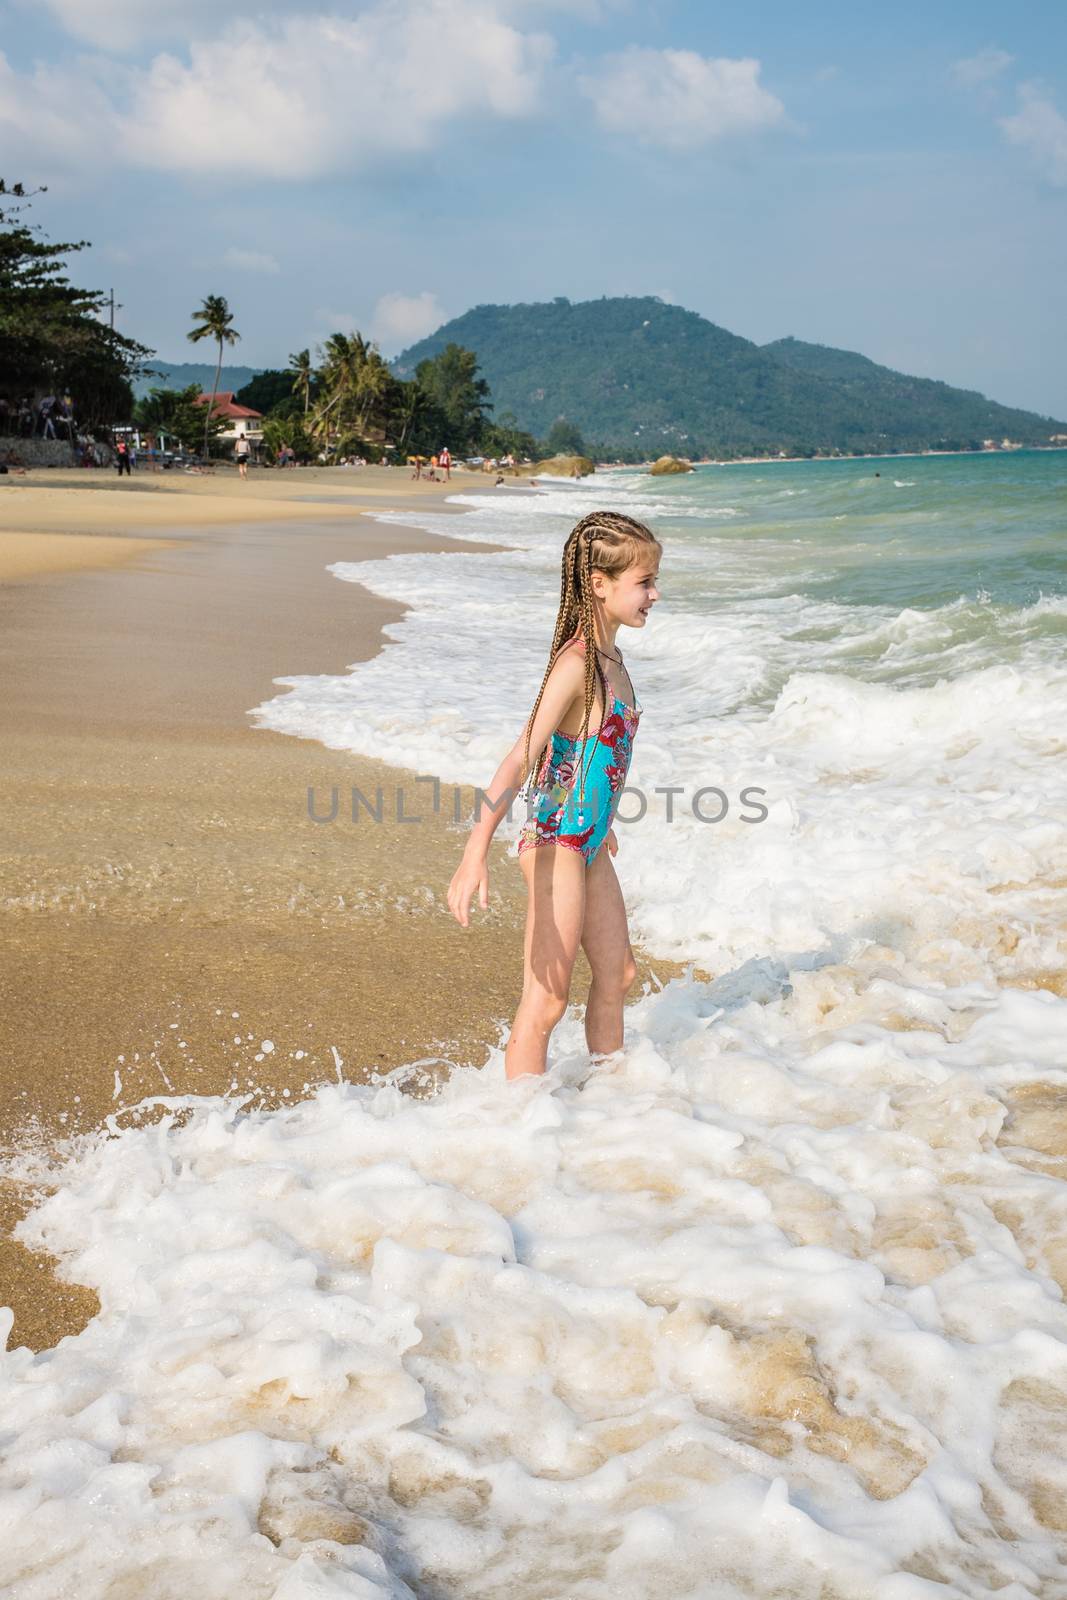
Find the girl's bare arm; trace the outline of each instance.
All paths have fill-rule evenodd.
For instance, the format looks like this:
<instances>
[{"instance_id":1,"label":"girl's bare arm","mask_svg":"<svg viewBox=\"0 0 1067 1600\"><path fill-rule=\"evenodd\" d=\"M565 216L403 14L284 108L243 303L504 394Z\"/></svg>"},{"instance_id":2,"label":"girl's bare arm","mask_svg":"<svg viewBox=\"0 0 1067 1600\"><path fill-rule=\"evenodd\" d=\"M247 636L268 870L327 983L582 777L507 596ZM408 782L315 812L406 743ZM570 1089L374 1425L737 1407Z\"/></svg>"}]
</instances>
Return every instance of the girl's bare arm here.
<instances>
[{"instance_id":1,"label":"girl's bare arm","mask_svg":"<svg viewBox=\"0 0 1067 1600\"><path fill-rule=\"evenodd\" d=\"M501 762L487 790L488 803L483 802L467 840L462 860L453 877L448 894L449 908L461 925L468 926L470 902L477 891L482 909L488 905L488 849L494 833L520 786L526 731L524 727L514 745ZM561 655L553 666L534 720L530 738L530 756L532 762L584 690L584 662L580 652L573 648Z\"/></svg>"}]
</instances>

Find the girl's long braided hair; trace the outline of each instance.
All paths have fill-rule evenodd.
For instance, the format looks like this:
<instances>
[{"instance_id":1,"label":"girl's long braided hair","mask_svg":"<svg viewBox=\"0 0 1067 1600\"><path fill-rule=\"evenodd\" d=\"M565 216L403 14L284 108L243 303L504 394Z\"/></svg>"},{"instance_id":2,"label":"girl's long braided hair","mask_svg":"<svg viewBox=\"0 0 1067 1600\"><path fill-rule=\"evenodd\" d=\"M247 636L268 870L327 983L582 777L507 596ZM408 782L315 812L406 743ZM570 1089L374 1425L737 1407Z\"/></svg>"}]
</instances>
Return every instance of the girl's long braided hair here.
<instances>
[{"instance_id":1,"label":"girl's long braided hair","mask_svg":"<svg viewBox=\"0 0 1067 1600\"><path fill-rule=\"evenodd\" d=\"M663 548L649 528L635 519L619 512L593 512L576 523L565 543L562 559L560 603L548 663L526 729L520 793L538 769L548 744L538 752L535 763L530 762L530 740L535 719L555 660L563 647L580 632L590 647L597 641L592 580L594 568L615 579L643 556L655 557L657 564ZM587 736L597 682L599 678L605 712L610 700L607 681L595 648L587 648L585 655L585 707L579 739ZM584 803L584 769L579 787L579 804ZM588 767L594 752L590 742Z\"/></svg>"}]
</instances>

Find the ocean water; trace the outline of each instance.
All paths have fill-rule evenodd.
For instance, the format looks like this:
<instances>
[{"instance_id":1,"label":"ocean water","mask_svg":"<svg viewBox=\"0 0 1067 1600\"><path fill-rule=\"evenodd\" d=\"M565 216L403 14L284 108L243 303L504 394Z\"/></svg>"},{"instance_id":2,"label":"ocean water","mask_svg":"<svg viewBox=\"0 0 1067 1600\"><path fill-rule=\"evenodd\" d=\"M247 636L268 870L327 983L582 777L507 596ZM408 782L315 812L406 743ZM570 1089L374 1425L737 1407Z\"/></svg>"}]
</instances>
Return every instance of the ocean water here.
<instances>
[{"instance_id":1,"label":"ocean water","mask_svg":"<svg viewBox=\"0 0 1067 1600\"><path fill-rule=\"evenodd\" d=\"M422 1600L899 1600L1067 1596L1067 454L1020 454L718 467L664 481L625 471L471 503L463 522L427 511L423 524L508 548L337 565L335 575L409 604L380 655L337 677L284 678L253 722L461 782L486 783L523 724L542 674L558 596L559 547L576 517L606 505L646 518L663 540L662 598L645 630L619 638L644 709L629 780L644 816L619 826L618 869L636 935L650 952L692 964L687 976L634 999L621 1058L588 1077L578 1008L556 1030L546 1079L504 1083L501 1048L436 1082L417 1063L366 1086L339 1082L282 1111L247 1111L241 1099L167 1099L51 1156L23 1154L12 1169L55 1186L18 1230L100 1293L102 1312L80 1336L35 1359L24 1349L0 1357L0 1578L20 1600L138 1596L418 1597Z\"/></svg>"}]
</instances>

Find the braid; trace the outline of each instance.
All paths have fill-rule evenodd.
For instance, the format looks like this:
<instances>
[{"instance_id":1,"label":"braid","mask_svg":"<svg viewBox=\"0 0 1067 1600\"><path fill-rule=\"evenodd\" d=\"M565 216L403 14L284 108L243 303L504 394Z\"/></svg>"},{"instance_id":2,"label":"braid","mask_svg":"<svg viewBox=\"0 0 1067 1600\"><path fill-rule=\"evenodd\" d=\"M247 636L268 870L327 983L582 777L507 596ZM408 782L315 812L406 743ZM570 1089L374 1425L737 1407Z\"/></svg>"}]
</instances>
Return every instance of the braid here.
<instances>
[{"instance_id":1,"label":"braid","mask_svg":"<svg viewBox=\"0 0 1067 1600\"><path fill-rule=\"evenodd\" d=\"M560 650L580 632L586 641L584 714L579 740L587 736L598 680L601 687L605 715L608 707L608 685L595 646L597 641L592 576L595 569L613 578L620 576L646 551L659 553L662 546L645 524L619 512L590 513L575 524L564 545L561 567L560 602L547 666L526 728L520 791L540 768L547 744L537 754L536 762L531 765L530 739L533 725L553 666ZM581 773L578 804L584 804L585 770ZM592 760L593 748L591 744L586 768Z\"/></svg>"}]
</instances>

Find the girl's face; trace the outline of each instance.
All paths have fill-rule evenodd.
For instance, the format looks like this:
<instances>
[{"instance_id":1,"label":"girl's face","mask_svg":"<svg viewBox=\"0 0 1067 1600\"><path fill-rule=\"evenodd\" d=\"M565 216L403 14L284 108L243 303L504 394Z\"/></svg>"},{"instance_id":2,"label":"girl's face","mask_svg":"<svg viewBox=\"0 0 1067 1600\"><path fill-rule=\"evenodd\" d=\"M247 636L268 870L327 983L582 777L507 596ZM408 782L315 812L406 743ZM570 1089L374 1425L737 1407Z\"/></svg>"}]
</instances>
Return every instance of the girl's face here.
<instances>
[{"instance_id":1,"label":"girl's face","mask_svg":"<svg viewBox=\"0 0 1067 1600\"><path fill-rule=\"evenodd\" d=\"M621 625L639 628L644 626L652 607L661 596L658 589L659 551L652 550L644 554L618 577L613 579L604 574L597 574L595 587L608 615Z\"/></svg>"}]
</instances>

